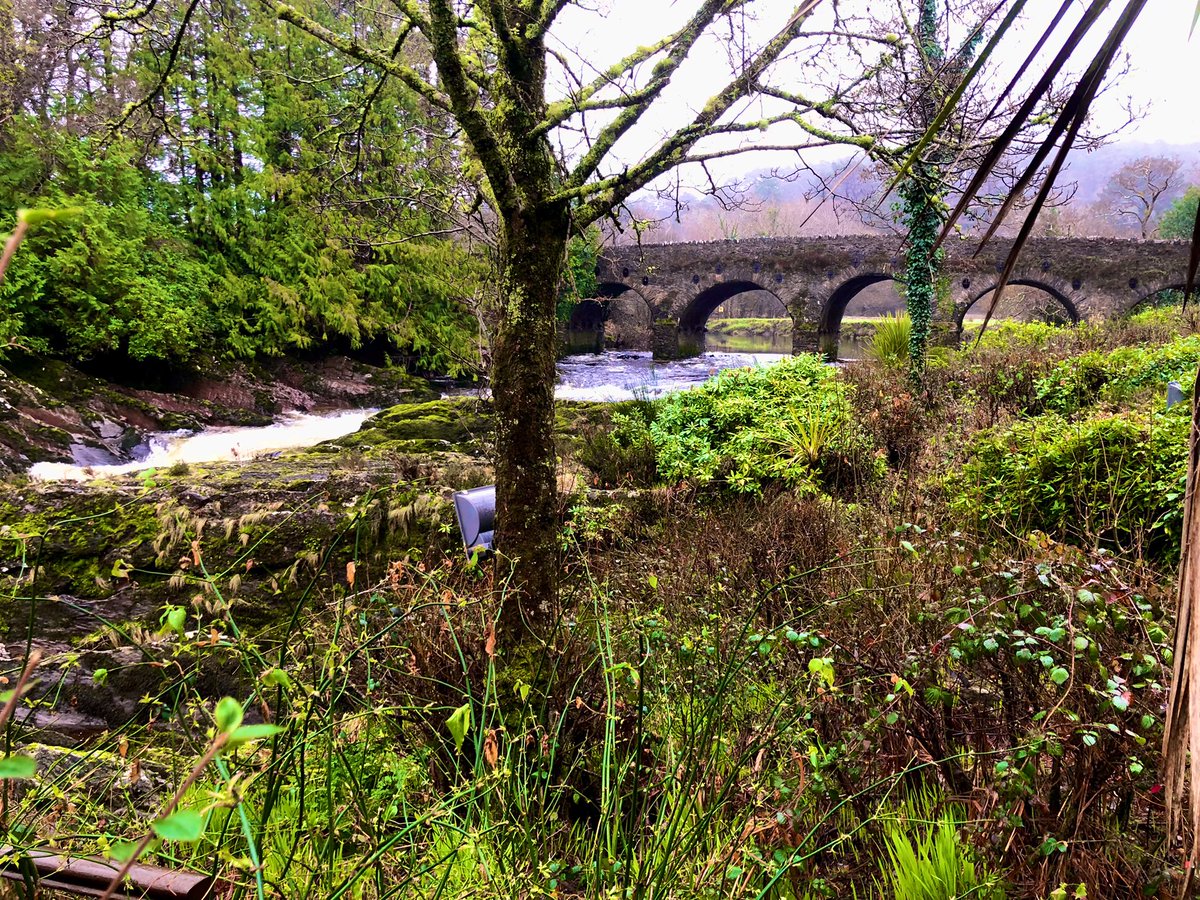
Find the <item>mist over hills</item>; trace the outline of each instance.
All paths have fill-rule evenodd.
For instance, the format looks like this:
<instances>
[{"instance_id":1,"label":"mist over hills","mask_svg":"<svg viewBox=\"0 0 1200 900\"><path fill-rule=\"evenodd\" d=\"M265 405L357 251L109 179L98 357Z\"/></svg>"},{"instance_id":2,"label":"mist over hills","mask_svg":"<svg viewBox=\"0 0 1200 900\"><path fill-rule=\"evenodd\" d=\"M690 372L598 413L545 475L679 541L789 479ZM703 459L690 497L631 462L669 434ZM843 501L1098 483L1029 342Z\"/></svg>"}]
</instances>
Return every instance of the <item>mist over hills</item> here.
<instances>
[{"instance_id":1,"label":"mist over hills","mask_svg":"<svg viewBox=\"0 0 1200 900\"><path fill-rule=\"evenodd\" d=\"M839 160L825 162L806 170L754 170L743 176L738 184L723 188L719 197L684 190L678 197L643 198L630 206L634 217L653 223L641 238L648 242L698 241L763 237L857 234L896 231L890 203L877 201L881 185L866 162L855 167L849 154ZM1137 223L1118 221L1104 192L1121 167L1145 157L1176 158L1181 164L1178 182L1157 202L1155 219L1191 185L1200 185L1200 143L1131 140L1115 142L1094 150L1074 152L1058 181L1061 197L1060 206L1045 211L1038 226L1043 232L1084 236L1140 237ZM634 239L631 228L615 238L621 243Z\"/></svg>"}]
</instances>

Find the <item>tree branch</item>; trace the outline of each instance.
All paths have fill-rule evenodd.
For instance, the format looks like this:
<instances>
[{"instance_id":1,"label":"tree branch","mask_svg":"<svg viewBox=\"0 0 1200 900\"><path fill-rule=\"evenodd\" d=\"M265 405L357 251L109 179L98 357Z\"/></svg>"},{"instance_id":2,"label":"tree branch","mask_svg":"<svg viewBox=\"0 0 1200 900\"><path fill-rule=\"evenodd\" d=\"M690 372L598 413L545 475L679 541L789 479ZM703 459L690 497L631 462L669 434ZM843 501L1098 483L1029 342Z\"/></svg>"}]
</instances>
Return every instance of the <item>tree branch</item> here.
<instances>
[{"instance_id":1,"label":"tree branch","mask_svg":"<svg viewBox=\"0 0 1200 900\"><path fill-rule=\"evenodd\" d=\"M642 162L601 183L605 186L594 193L592 198L576 210L575 217L581 228L601 218L608 209L685 159L692 147L702 138L722 133L718 123L736 101L745 95L745 86L757 84L766 69L776 61L799 35L805 21L823 0L802 0L785 26L748 62L745 71L709 100L691 123L670 136ZM579 165L567 183L568 188L581 186L591 173L584 171L591 165L591 172L611 147L611 143L598 157L594 152L603 142L603 137Z\"/></svg>"},{"instance_id":2,"label":"tree branch","mask_svg":"<svg viewBox=\"0 0 1200 900\"><path fill-rule=\"evenodd\" d=\"M435 106L445 111L450 111L450 101L447 96L419 75L416 71L381 52L363 45L355 38L347 38L332 31L287 3L280 3L273 6L275 16L297 27L342 53L371 65L393 76ZM414 19L414 24L419 28L419 23Z\"/></svg>"},{"instance_id":3,"label":"tree branch","mask_svg":"<svg viewBox=\"0 0 1200 900\"><path fill-rule=\"evenodd\" d=\"M479 105L479 94L464 73L457 36L458 20L449 0L429 0L430 18L429 29L426 35L430 42L451 110L463 129L486 175L493 199L501 211L512 210L517 194L515 182L498 140Z\"/></svg>"}]
</instances>

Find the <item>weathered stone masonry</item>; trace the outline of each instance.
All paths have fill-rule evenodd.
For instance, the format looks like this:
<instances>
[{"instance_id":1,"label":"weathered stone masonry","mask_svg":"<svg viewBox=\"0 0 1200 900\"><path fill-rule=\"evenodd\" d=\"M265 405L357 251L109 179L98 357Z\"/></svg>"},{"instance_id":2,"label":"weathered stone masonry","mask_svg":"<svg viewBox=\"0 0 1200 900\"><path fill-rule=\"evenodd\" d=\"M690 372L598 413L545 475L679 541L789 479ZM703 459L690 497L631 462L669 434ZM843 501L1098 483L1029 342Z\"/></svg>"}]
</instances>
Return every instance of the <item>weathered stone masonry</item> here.
<instances>
[{"instance_id":1,"label":"weathered stone masonry","mask_svg":"<svg viewBox=\"0 0 1200 900\"><path fill-rule=\"evenodd\" d=\"M835 345L842 317L849 301L865 286L900 276L903 264L901 240L893 236L855 236L823 238L768 238L732 241L611 247L598 263L598 278L603 297L637 296L646 307L653 325L654 355L669 358L702 350L705 321L714 309L732 296L748 290L767 290L779 297L793 318L793 348L797 353ZM1159 291L1183 286L1189 250L1186 242L1145 242L1111 239L1037 239L1027 243L1011 283L1038 288L1055 297L1074 321L1121 315ZM966 309L994 288L1012 243L1008 240L994 240L976 257L977 240L971 239L948 244L946 266L951 300L935 314L935 328L950 340L960 335Z\"/></svg>"}]
</instances>

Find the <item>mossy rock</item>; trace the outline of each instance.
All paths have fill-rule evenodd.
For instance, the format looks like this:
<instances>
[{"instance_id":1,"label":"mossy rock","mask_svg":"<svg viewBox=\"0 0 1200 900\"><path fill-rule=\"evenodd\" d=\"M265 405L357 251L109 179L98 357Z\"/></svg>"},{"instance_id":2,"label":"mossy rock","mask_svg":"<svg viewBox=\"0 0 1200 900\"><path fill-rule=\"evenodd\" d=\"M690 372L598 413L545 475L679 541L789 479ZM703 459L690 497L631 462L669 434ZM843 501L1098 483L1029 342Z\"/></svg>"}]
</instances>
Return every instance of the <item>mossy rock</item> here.
<instances>
[{"instance_id":1,"label":"mossy rock","mask_svg":"<svg viewBox=\"0 0 1200 900\"><path fill-rule=\"evenodd\" d=\"M354 560L365 578L383 578L389 560L439 550L447 541L442 525L451 517L450 490L487 480L477 463L450 455L443 469L430 460L396 456L372 460L357 455L309 454L193 468L183 472L118 478L81 485L14 482L0 510L0 594L38 597L34 611L25 601L4 604L0 639L13 638L33 613L40 639L73 640L92 632L100 621L127 621L153 626L163 603L200 603L215 611L231 603L238 622L253 629L275 623L314 582L338 583L347 563Z\"/></svg>"},{"instance_id":2,"label":"mossy rock","mask_svg":"<svg viewBox=\"0 0 1200 900\"><path fill-rule=\"evenodd\" d=\"M394 406L371 417L357 433L312 447L308 453L337 453L352 451L375 457L387 454L411 454L445 452L455 452L481 456L490 452L493 429L490 403L470 398L450 398Z\"/></svg>"}]
</instances>

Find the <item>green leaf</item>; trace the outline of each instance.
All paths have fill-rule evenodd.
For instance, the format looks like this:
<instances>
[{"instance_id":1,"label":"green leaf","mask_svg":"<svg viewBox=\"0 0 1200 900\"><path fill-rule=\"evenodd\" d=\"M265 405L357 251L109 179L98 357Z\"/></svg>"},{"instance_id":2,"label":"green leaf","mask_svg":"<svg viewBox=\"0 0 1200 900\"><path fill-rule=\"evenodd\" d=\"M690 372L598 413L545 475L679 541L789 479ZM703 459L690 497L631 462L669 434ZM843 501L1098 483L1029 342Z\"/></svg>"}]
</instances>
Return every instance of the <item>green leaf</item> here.
<instances>
[{"instance_id":1,"label":"green leaf","mask_svg":"<svg viewBox=\"0 0 1200 900\"><path fill-rule=\"evenodd\" d=\"M284 670L277 668L273 668L263 674L262 679L263 683L268 686L276 686L281 687L286 690L291 690L293 686L291 679Z\"/></svg>"},{"instance_id":2,"label":"green leaf","mask_svg":"<svg viewBox=\"0 0 1200 900\"><path fill-rule=\"evenodd\" d=\"M186 609L182 607L169 606L163 618L166 630L173 631L182 636L184 633L184 627L186 623L187 613Z\"/></svg>"},{"instance_id":3,"label":"green leaf","mask_svg":"<svg viewBox=\"0 0 1200 900\"><path fill-rule=\"evenodd\" d=\"M647 582L652 590L657 590L658 584L658 577L652 573L647 575Z\"/></svg>"},{"instance_id":4,"label":"green leaf","mask_svg":"<svg viewBox=\"0 0 1200 900\"><path fill-rule=\"evenodd\" d=\"M1053 669L1050 674L1050 678L1055 684L1060 685L1064 684L1070 677L1068 670L1060 666Z\"/></svg>"},{"instance_id":5,"label":"green leaf","mask_svg":"<svg viewBox=\"0 0 1200 900\"><path fill-rule=\"evenodd\" d=\"M133 841L120 841L113 844L109 849L109 856L114 860L120 863L126 862L132 859L137 848L137 842Z\"/></svg>"},{"instance_id":6,"label":"green leaf","mask_svg":"<svg viewBox=\"0 0 1200 900\"><path fill-rule=\"evenodd\" d=\"M270 724L242 725L234 730L226 744L231 747L237 746L248 742L262 740L273 736L283 730L279 726Z\"/></svg>"},{"instance_id":7,"label":"green leaf","mask_svg":"<svg viewBox=\"0 0 1200 900\"><path fill-rule=\"evenodd\" d=\"M461 751L465 738L471 727L472 721L471 705L467 703L461 706L452 713L445 723L455 743L456 751Z\"/></svg>"},{"instance_id":8,"label":"green leaf","mask_svg":"<svg viewBox=\"0 0 1200 900\"><path fill-rule=\"evenodd\" d=\"M32 757L21 755L11 755L0 759L0 780L9 779L28 779L34 777L36 770L36 762Z\"/></svg>"},{"instance_id":9,"label":"green leaf","mask_svg":"<svg viewBox=\"0 0 1200 900\"><path fill-rule=\"evenodd\" d=\"M93 683L97 686L103 686L107 683L108 677L108 670L105 668L99 668L93 671L92 676Z\"/></svg>"},{"instance_id":10,"label":"green leaf","mask_svg":"<svg viewBox=\"0 0 1200 900\"><path fill-rule=\"evenodd\" d=\"M31 226L42 224L46 222L67 219L82 214L82 207L68 207L57 209L32 209L22 208L17 210L17 220Z\"/></svg>"},{"instance_id":11,"label":"green leaf","mask_svg":"<svg viewBox=\"0 0 1200 900\"><path fill-rule=\"evenodd\" d=\"M833 686L835 677L832 658L827 657L810 659L808 666L808 670L810 674L819 676L829 687Z\"/></svg>"},{"instance_id":12,"label":"green leaf","mask_svg":"<svg viewBox=\"0 0 1200 900\"><path fill-rule=\"evenodd\" d=\"M243 706L236 699L227 696L221 699L216 706L215 715L216 724L219 732L226 734L232 733L240 726L244 716Z\"/></svg>"},{"instance_id":13,"label":"green leaf","mask_svg":"<svg viewBox=\"0 0 1200 900\"><path fill-rule=\"evenodd\" d=\"M153 823L152 828L155 834L163 840L173 841L192 842L198 841L203 835L205 828L205 815L195 810L183 809Z\"/></svg>"}]
</instances>

